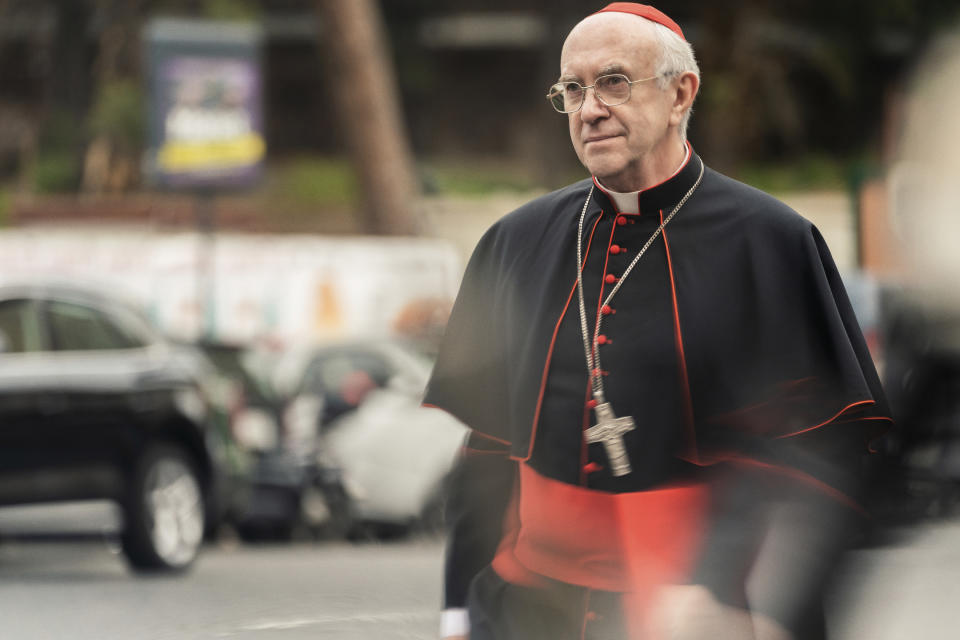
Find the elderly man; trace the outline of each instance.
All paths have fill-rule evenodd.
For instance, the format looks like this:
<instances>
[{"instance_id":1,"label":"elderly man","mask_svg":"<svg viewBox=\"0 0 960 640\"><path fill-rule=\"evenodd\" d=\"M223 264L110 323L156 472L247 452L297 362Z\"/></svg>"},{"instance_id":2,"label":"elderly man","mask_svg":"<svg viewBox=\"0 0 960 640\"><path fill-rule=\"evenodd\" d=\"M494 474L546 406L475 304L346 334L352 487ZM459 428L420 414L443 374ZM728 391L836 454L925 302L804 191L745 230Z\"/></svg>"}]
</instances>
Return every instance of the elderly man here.
<instances>
[{"instance_id":1,"label":"elderly man","mask_svg":"<svg viewBox=\"0 0 960 640\"><path fill-rule=\"evenodd\" d=\"M822 638L823 619L815 596L837 554L844 515L855 512L856 468L871 436L886 423L886 408L877 377L828 250L815 227L775 199L708 169L686 140L686 126L699 85L699 68L679 25L646 4L615 3L577 24L562 49L559 80L546 95L553 108L567 116L572 145L592 177L535 200L498 221L483 237L470 260L424 403L452 412L472 429L451 485L443 636L487 638Z\"/></svg>"}]
</instances>

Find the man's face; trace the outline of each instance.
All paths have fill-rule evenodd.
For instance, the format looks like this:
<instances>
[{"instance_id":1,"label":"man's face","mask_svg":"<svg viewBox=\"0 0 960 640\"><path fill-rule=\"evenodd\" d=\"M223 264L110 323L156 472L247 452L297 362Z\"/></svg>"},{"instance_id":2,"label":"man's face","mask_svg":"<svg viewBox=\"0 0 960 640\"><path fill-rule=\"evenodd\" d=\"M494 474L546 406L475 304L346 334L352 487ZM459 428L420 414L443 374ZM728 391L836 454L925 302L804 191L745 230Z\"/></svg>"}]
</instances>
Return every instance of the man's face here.
<instances>
[{"instance_id":1,"label":"man's face","mask_svg":"<svg viewBox=\"0 0 960 640\"><path fill-rule=\"evenodd\" d=\"M575 150L583 165L606 186L617 191L632 191L649 187L650 178L659 175L659 165L671 158L679 145L674 105L675 91L660 89L656 79L632 85L630 98L626 103L612 107L603 104L592 89L588 91L581 109L568 115L571 139ZM612 73L622 73L632 81L653 76L659 50L651 32L652 25L643 18L615 13L592 15L576 26L565 41L561 57L561 81L572 80L586 86L593 85L597 77Z\"/></svg>"}]
</instances>

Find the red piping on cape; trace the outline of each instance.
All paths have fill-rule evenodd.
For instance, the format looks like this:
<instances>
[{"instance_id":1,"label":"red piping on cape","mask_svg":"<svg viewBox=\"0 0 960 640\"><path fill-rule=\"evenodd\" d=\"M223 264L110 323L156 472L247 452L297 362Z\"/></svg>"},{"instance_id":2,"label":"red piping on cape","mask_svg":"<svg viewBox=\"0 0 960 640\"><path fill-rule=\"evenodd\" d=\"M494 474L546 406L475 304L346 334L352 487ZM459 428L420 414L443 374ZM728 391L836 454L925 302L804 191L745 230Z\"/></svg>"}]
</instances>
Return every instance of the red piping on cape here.
<instances>
[{"instance_id":1,"label":"red piping on cape","mask_svg":"<svg viewBox=\"0 0 960 640\"><path fill-rule=\"evenodd\" d=\"M781 388L785 389L798 386L809 381L815 380L815 377L811 376L805 377L785 382L780 385ZM733 413L740 414L750 412L770 404L769 399L764 401L759 401L751 405L739 409Z\"/></svg>"},{"instance_id":2,"label":"red piping on cape","mask_svg":"<svg viewBox=\"0 0 960 640\"><path fill-rule=\"evenodd\" d=\"M892 423L893 421L892 417L880 416L873 416L871 417L851 417L850 419L838 421L838 424L845 424L853 422L868 421L884 421Z\"/></svg>"},{"instance_id":3,"label":"red piping on cape","mask_svg":"<svg viewBox=\"0 0 960 640\"><path fill-rule=\"evenodd\" d=\"M527 454L522 458L511 455L512 460L528 461L531 457L535 441L550 364L560 326L576 290L576 282L574 282L564 308L557 321L552 337L543 369L535 413L533 420ZM603 213L602 210L591 230L583 262L579 267L581 274L585 266L592 243L593 237ZM578 236L577 242L581 241Z\"/></svg>"},{"instance_id":4,"label":"red piping on cape","mask_svg":"<svg viewBox=\"0 0 960 640\"><path fill-rule=\"evenodd\" d=\"M791 437L817 429L833 422L845 413L851 409L858 406L871 406L877 403L873 400L862 400L848 405L842 409L836 414L825 421L815 425L793 432L776 436L779 439Z\"/></svg>"},{"instance_id":5,"label":"red piping on cape","mask_svg":"<svg viewBox=\"0 0 960 640\"><path fill-rule=\"evenodd\" d=\"M870 421L884 422L888 423L887 427L893 424L894 420L890 417L875 416L869 417L860 417L852 416L849 418L840 419L833 421L837 424L850 424L860 422L872 422ZM878 434L871 437L871 441L883 435L887 432L887 428L884 428L876 433Z\"/></svg>"},{"instance_id":6,"label":"red piping on cape","mask_svg":"<svg viewBox=\"0 0 960 640\"><path fill-rule=\"evenodd\" d=\"M893 424L893 418L886 416L860 416L852 415L843 420L839 419L856 407L866 408L875 404L875 400L862 400L849 404L831 417L815 425L803 428L796 431L774 437L779 438L786 438L794 436L823 427L829 424L846 424L863 421L885 421ZM799 385L814 378L808 377L790 381L783 384L784 388ZM763 406L768 403L765 401L756 403L738 411L739 412L747 412Z\"/></svg>"},{"instance_id":7,"label":"red piping on cape","mask_svg":"<svg viewBox=\"0 0 960 640\"><path fill-rule=\"evenodd\" d=\"M499 455L501 456L506 455L506 451L497 451L483 450L467 447L462 447L461 450L465 455Z\"/></svg>"},{"instance_id":8,"label":"red piping on cape","mask_svg":"<svg viewBox=\"0 0 960 640\"><path fill-rule=\"evenodd\" d=\"M510 441L504 440L473 429L471 429L471 432L483 437L508 446L512 444ZM431 403L421 403L421 407L430 408L441 410L450 415L459 421L461 420L449 411L443 407L441 407Z\"/></svg>"},{"instance_id":9,"label":"red piping on cape","mask_svg":"<svg viewBox=\"0 0 960 640\"><path fill-rule=\"evenodd\" d=\"M734 455L728 460L734 464L757 467L775 473L779 473L799 482L809 485L863 515L869 516L868 512L860 505L844 493L816 478L804 472L794 468L775 465L754 459Z\"/></svg>"},{"instance_id":10,"label":"red piping on cape","mask_svg":"<svg viewBox=\"0 0 960 640\"><path fill-rule=\"evenodd\" d=\"M675 281L666 229L664 228L662 232L667 261L671 290L675 337L684 402L684 424L687 438L688 452L684 457L695 463L699 461L694 423L694 415L687 368L685 357L682 332L680 322ZM659 212L661 223L663 223L663 209Z\"/></svg>"}]
</instances>

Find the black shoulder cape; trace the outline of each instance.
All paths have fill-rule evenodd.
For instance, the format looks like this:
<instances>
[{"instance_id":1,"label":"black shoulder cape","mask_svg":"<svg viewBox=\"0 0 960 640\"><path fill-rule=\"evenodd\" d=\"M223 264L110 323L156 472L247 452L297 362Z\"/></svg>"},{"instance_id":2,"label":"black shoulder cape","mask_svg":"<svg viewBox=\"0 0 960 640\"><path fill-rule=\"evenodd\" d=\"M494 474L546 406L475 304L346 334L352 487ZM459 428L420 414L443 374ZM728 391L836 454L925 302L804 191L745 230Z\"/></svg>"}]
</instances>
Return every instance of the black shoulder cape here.
<instances>
[{"instance_id":1,"label":"black shoulder cape","mask_svg":"<svg viewBox=\"0 0 960 640\"><path fill-rule=\"evenodd\" d=\"M886 428L889 414L875 369L840 278L821 234L811 223L774 198L706 168L702 182L667 230L682 340L682 353L688 376L692 428L687 448L676 455L704 463L737 447L744 437L786 438L821 427L855 421L872 436ZM578 217L592 182L587 179L528 203L495 223L481 239L469 261L424 402L447 410L477 432L509 445L512 458L528 459L554 329L574 284ZM586 216L598 216L612 204L596 191ZM695 155L684 172L699 171L699 158Z\"/></svg>"}]
</instances>

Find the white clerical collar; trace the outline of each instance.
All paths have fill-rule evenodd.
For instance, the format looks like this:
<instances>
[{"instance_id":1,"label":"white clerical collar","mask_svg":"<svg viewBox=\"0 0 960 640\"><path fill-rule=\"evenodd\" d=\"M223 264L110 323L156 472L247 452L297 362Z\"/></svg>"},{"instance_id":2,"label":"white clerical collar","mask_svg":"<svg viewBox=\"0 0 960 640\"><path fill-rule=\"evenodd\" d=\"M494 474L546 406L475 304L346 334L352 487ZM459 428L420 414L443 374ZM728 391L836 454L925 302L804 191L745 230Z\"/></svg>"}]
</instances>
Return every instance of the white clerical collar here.
<instances>
[{"instance_id":1,"label":"white clerical collar","mask_svg":"<svg viewBox=\"0 0 960 640\"><path fill-rule=\"evenodd\" d=\"M639 214L639 198L640 190L626 193L613 191L601 184L598 178L594 177L594 181L599 188L609 197L616 207L619 213L632 214ZM688 162L691 156L691 147L689 143L685 143L685 148L686 152L683 160L673 174L661 183L662 184L676 176Z\"/></svg>"}]
</instances>

